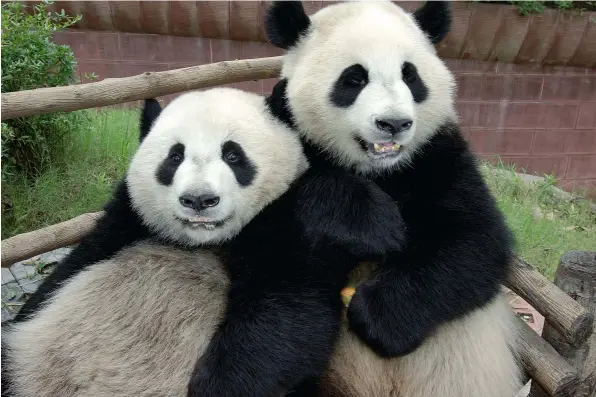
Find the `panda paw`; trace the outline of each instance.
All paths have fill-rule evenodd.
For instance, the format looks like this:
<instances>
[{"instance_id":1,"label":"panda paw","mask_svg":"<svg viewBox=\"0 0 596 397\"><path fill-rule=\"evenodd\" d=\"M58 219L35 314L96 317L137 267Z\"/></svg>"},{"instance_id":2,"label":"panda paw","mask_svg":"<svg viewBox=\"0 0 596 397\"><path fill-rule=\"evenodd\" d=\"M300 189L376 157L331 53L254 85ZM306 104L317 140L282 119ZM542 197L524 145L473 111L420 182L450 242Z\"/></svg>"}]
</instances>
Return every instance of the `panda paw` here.
<instances>
[{"instance_id":1,"label":"panda paw","mask_svg":"<svg viewBox=\"0 0 596 397\"><path fill-rule=\"evenodd\" d=\"M408 320L407 316L401 316L395 315L399 312L394 304L395 300L387 297L386 290L396 287L380 285L376 279L359 285L349 304L347 314L350 329L379 356L389 358L407 355L417 349L425 339L427 332L426 327L418 328L411 323L403 324Z\"/></svg>"}]
</instances>

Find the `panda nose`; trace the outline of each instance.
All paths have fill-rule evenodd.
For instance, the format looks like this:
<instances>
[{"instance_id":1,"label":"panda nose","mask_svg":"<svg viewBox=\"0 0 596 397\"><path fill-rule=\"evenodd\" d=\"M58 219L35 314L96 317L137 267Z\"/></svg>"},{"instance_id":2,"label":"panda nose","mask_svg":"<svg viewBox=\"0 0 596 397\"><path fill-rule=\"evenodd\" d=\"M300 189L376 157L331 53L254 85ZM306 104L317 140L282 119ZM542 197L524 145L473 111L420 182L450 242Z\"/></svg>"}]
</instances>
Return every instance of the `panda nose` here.
<instances>
[{"instance_id":1,"label":"panda nose","mask_svg":"<svg viewBox=\"0 0 596 397\"><path fill-rule=\"evenodd\" d=\"M206 194L197 196L186 194L179 197L179 201L181 205L185 207L194 209L197 211L203 210L207 208L217 206L221 198L213 194Z\"/></svg>"},{"instance_id":2,"label":"panda nose","mask_svg":"<svg viewBox=\"0 0 596 397\"><path fill-rule=\"evenodd\" d=\"M375 122L377 128L392 135L395 135L401 132L406 131L412 126L413 121L410 119L377 119Z\"/></svg>"}]
</instances>

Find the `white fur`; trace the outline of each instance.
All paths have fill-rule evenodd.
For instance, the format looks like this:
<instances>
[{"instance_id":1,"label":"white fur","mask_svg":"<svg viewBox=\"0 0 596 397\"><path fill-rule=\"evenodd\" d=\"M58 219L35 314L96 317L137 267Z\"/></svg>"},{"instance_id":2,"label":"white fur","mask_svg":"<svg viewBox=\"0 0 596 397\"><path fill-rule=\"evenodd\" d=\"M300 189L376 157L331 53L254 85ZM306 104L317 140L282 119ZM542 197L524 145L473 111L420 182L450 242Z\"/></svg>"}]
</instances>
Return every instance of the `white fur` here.
<instances>
[{"instance_id":1,"label":"white fur","mask_svg":"<svg viewBox=\"0 0 596 397\"><path fill-rule=\"evenodd\" d=\"M114 257L91 267L68 282L34 318L2 333L6 344L11 350L10 361L15 397L74 397L183 396L196 360L204 351L224 313L229 282L218 256L206 250L191 252L141 241L137 246L124 249ZM345 397L397 396L402 397L512 397L520 388L518 368L508 345L515 338L512 311L500 296L491 304L459 321L444 325L417 350L408 356L389 360L378 357L348 330L345 321L323 384L323 388L340 387Z\"/></svg>"},{"instance_id":2,"label":"white fur","mask_svg":"<svg viewBox=\"0 0 596 397\"><path fill-rule=\"evenodd\" d=\"M444 325L419 348L409 355L400 358L384 359L377 356L344 326L327 374L324 385L342 388L346 397L365 397L384 396L417 397L439 396L444 397L513 397L521 387L519 365L511 351L515 348L512 344L516 337L513 313L501 295L495 301L484 308L476 311L462 319Z\"/></svg>"},{"instance_id":3,"label":"white fur","mask_svg":"<svg viewBox=\"0 0 596 397\"><path fill-rule=\"evenodd\" d=\"M133 158L127 177L127 181L134 208L148 226L163 237L192 246L208 243L219 243L236 235L242 227L268 204L285 192L289 186L308 166L296 133L268 114L263 97L231 88L217 88L206 91L187 93L174 100L162 112ZM201 215L218 221L231 217L225 224L212 230L201 227L192 228L179 221L196 215L194 211L181 205L178 198L187 192L199 195L208 192L213 193L221 197L218 206L202 211ZM256 178L249 186L240 186L230 168L222 159L221 147L228 139L237 142L257 168ZM184 160L176 171L172 185L164 186L157 181L155 174L159 166L175 143L185 144Z\"/></svg>"},{"instance_id":4,"label":"white fur","mask_svg":"<svg viewBox=\"0 0 596 397\"><path fill-rule=\"evenodd\" d=\"M411 16L390 2L382 1L344 3L328 6L311 16L311 30L296 46L290 49L284 59L282 77L288 78L288 98L298 128L305 137L329 150L340 166L356 166L357 171L368 174L405 164L412 155L436 130L444 121L457 119L453 99L455 88L455 79L438 56L433 46L416 24ZM404 146L399 156L374 159L360 148L353 138L357 135L370 142L380 139L374 121L378 116L398 119L411 118L414 122L409 132L395 142ZM340 108L330 103L329 96L335 82L345 68L358 62L368 70L370 81L360 94L354 104L347 108ZM413 63L429 90L428 98L420 104L416 104L409 89L402 80L401 68L405 60Z\"/></svg>"},{"instance_id":5,"label":"white fur","mask_svg":"<svg viewBox=\"0 0 596 397\"><path fill-rule=\"evenodd\" d=\"M112 259L94 265L70 280L33 319L18 324L2 335L10 351L9 360L15 397L97 397L184 396L195 361L206 348L225 310L228 278L217 256L207 251L187 252L164 246L141 243L136 246L124 249Z\"/></svg>"}]
</instances>

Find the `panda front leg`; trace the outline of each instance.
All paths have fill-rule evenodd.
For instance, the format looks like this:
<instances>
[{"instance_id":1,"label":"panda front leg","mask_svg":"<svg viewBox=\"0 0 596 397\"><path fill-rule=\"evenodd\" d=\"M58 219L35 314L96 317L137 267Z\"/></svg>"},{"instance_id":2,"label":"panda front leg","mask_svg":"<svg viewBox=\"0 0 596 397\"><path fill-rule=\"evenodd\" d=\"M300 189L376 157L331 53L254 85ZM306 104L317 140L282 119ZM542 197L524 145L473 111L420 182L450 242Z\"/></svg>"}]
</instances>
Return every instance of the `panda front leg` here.
<instances>
[{"instance_id":1,"label":"panda front leg","mask_svg":"<svg viewBox=\"0 0 596 397\"><path fill-rule=\"evenodd\" d=\"M287 284L282 282L279 289L264 293L258 292L268 288L260 283L232 287L226 317L206 351L196 363L188 388L188 397L239 397L243 396L266 397L280 397L303 381L322 372L332 352L334 342L339 332L340 321L339 298L309 287L282 290ZM323 286L322 290L331 291Z\"/></svg>"},{"instance_id":2,"label":"panda front leg","mask_svg":"<svg viewBox=\"0 0 596 397\"><path fill-rule=\"evenodd\" d=\"M408 232L406 249L401 252L393 252L372 278L358 286L348 308L348 317L350 329L380 356L391 357L406 355L421 345L439 326L485 306L499 293L500 286L506 277L511 254L509 233L490 196L480 188L473 192L454 190L442 197L417 201L416 206L427 212L418 214L415 209L407 208L402 210Z\"/></svg>"}]
</instances>

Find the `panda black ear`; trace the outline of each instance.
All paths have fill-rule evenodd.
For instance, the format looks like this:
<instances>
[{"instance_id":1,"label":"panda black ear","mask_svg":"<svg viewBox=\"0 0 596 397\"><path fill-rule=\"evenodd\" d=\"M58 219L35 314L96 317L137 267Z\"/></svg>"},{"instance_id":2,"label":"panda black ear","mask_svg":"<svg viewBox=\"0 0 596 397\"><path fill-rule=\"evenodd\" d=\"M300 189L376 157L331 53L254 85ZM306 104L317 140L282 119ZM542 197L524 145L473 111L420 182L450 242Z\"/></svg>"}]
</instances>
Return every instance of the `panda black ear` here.
<instances>
[{"instance_id":1,"label":"panda black ear","mask_svg":"<svg viewBox=\"0 0 596 397\"><path fill-rule=\"evenodd\" d=\"M162 110L161 106L157 100L152 98L152 99L145 99L141 116L140 125L140 141L142 142L149 132L153 124L160 114Z\"/></svg>"},{"instance_id":2,"label":"panda black ear","mask_svg":"<svg viewBox=\"0 0 596 397\"><path fill-rule=\"evenodd\" d=\"M297 43L301 35L306 33L310 25L310 20L305 12L301 2L297 1L275 1L268 10L265 19L265 28L269 41L274 45L283 49L288 49Z\"/></svg>"},{"instance_id":3,"label":"panda black ear","mask_svg":"<svg viewBox=\"0 0 596 397\"><path fill-rule=\"evenodd\" d=\"M425 4L414 12L413 16L421 29L427 34L433 44L437 44L447 35L450 30L451 24L451 12L449 2L445 1L426 1Z\"/></svg>"}]
</instances>

